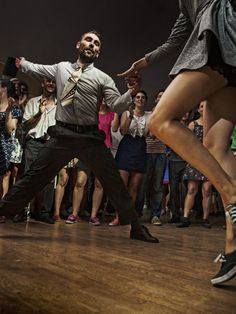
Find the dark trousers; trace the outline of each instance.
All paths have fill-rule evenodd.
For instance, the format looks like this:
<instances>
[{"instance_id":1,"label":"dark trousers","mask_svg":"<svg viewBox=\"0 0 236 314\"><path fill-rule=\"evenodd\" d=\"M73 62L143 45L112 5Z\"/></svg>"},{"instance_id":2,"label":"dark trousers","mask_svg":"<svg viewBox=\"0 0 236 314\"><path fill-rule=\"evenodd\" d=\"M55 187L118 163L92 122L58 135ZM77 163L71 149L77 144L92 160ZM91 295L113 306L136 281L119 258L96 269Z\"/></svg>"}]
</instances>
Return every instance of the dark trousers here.
<instances>
[{"instance_id":1,"label":"dark trousers","mask_svg":"<svg viewBox=\"0 0 236 314\"><path fill-rule=\"evenodd\" d=\"M46 184L42 191L41 191L36 195L31 204L31 214L36 217L43 213L47 213L50 214L52 210L54 198L54 183L52 180L50 183ZM25 160L25 172L29 169L32 163L36 160L39 153L44 146L46 142L41 142L38 140L32 139L28 139L26 143L24 154Z\"/></svg>"},{"instance_id":2,"label":"dark trousers","mask_svg":"<svg viewBox=\"0 0 236 314\"><path fill-rule=\"evenodd\" d=\"M147 195L148 203L150 207L151 211L151 218L155 216L160 217L161 213L161 205L163 197L163 180L165 171L166 163L166 153L147 153L147 172L144 174L142 182L140 187L139 192L136 203L136 208L137 212L141 213L144 203L145 198L145 194Z\"/></svg>"},{"instance_id":3,"label":"dark trousers","mask_svg":"<svg viewBox=\"0 0 236 314\"><path fill-rule=\"evenodd\" d=\"M100 181L106 193L119 216L121 224L137 223L138 219L132 200L119 174L115 161L110 152L103 143L104 137L99 131L88 132L85 134L80 134L56 125L49 128L49 133L52 137L42 148L37 158L32 164L29 169L9 192L0 203L0 215L9 216L19 213L19 209L24 208L37 192L41 190L45 185L51 181L61 168L69 162L73 157L79 157L94 173Z\"/></svg>"},{"instance_id":4,"label":"dark trousers","mask_svg":"<svg viewBox=\"0 0 236 314\"><path fill-rule=\"evenodd\" d=\"M181 217L180 216L180 208L184 209L183 208L184 199L186 194L186 188L182 180L183 171L184 171L186 165L186 161L179 161L169 160L169 177L170 197L170 208L173 216L177 218Z\"/></svg>"}]
</instances>

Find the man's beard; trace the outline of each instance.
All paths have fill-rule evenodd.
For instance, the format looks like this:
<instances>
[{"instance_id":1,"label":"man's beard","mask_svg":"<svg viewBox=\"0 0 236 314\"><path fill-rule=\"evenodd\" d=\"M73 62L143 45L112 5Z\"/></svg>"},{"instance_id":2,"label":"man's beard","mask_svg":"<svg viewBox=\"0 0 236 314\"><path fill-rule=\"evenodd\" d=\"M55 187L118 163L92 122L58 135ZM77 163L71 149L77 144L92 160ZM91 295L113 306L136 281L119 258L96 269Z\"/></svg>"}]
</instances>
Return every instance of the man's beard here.
<instances>
[{"instance_id":1,"label":"man's beard","mask_svg":"<svg viewBox=\"0 0 236 314\"><path fill-rule=\"evenodd\" d=\"M79 52L79 59L84 63L93 63L96 58L96 57L97 56L93 55L90 57L89 57L85 55L84 54L83 52Z\"/></svg>"}]
</instances>

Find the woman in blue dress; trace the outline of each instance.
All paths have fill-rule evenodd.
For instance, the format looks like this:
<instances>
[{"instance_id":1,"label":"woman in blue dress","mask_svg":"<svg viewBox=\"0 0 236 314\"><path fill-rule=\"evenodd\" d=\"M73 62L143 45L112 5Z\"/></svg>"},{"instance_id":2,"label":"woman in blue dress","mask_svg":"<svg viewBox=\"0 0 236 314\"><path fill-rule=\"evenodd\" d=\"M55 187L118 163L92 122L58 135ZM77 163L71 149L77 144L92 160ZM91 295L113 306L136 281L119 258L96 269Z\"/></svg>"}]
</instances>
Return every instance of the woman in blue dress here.
<instances>
[{"instance_id":1,"label":"woman in blue dress","mask_svg":"<svg viewBox=\"0 0 236 314\"><path fill-rule=\"evenodd\" d=\"M15 94L15 89L13 83L8 80L4 79L0 79L0 180L1 198L7 193L9 186L10 171L9 170L11 155L14 148L13 139L13 132L16 128L18 121L22 116L22 111L15 104L14 98ZM0 223L5 221L4 217L0 217Z\"/></svg>"},{"instance_id":2,"label":"woman in blue dress","mask_svg":"<svg viewBox=\"0 0 236 314\"><path fill-rule=\"evenodd\" d=\"M164 44L135 62L128 70L119 75L125 77L131 77L152 63L160 61L164 57L173 52L180 51L179 56L170 74L173 80L164 93L150 120L150 131L159 138L185 160L207 177L218 191L224 203L227 224L225 252L221 254L219 260L222 264L221 269L210 282L214 285L220 284L236 276L236 244L235 237L236 215L236 160L230 150L229 143L233 128L236 123L236 59L235 55L236 47L236 0L179 0L180 14L168 39ZM208 100L204 115L204 128L205 132L204 145L190 132L184 128L178 120L185 112L189 111L202 101Z\"/></svg>"}]
</instances>

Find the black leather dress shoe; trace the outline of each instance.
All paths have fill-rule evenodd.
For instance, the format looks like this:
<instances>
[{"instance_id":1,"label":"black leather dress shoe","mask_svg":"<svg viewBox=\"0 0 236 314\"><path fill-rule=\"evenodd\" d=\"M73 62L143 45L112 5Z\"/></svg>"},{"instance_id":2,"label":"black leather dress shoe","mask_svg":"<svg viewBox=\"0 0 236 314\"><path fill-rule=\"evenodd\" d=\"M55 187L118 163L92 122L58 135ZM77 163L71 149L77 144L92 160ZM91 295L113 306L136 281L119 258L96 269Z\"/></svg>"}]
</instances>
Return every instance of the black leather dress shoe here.
<instances>
[{"instance_id":1,"label":"black leather dress shoe","mask_svg":"<svg viewBox=\"0 0 236 314\"><path fill-rule=\"evenodd\" d=\"M168 221L169 224L179 223L180 222L180 218L176 216L172 216Z\"/></svg>"},{"instance_id":2,"label":"black leather dress shoe","mask_svg":"<svg viewBox=\"0 0 236 314\"><path fill-rule=\"evenodd\" d=\"M46 213L43 213L39 216L38 216L36 220L50 224L54 224L55 222L53 218L48 215L50 214Z\"/></svg>"},{"instance_id":3,"label":"black leather dress shoe","mask_svg":"<svg viewBox=\"0 0 236 314\"><path fill-rule=\"evenodd\" d=\"M12 220L14 223L22 222L26 222L26 216L25 212L21 212L23 213L17 214L15 215Z\"/></svg>"},{"instance_id":4,"label":"black leather dress shoe","mask_svg":"<svg viewBox=\"0 0 236 314\"><path fill-rule=\"evenodd\" d=\"M133 239L148 242L155 243L159 243L159 240L151 235L147 227L143 225L142 224L141 228L137 229L135 229L131 227L130 236L131 239Z\"/></svg>"}]
</instances>

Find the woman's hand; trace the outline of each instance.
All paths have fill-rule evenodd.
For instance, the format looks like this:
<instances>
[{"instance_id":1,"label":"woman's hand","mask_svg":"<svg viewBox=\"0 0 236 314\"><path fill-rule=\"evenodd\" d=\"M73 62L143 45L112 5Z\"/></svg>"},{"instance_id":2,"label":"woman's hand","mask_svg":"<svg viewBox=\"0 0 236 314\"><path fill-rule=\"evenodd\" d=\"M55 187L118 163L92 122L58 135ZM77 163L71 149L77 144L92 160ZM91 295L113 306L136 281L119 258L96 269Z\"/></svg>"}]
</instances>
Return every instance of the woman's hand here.
<instances>
[{"instance_id":1,"label":"woman's hand","mask_svg":"<svg viewBox=\"0 0 236 314\"><path fill-rule=\"evenodd\" d=\"M133 104L132 103L129 107L128 112L129 110L129 118L132 119L134 114L135 105Z\"/></svg>"},{"instance_id":2,"label":"woman's hand","mask_svg":"<svg viewBox=\"0 0 236 314\"><path fill-rule=\"evenodd\" d=\"M146 67L147 67L148 64L147 63L145 59L146 58L141 58L143 59L140 59L132 64L130 68L124 72L123 72L117 75L120 77L130 77L137 76L139 72L140 71Z\"/></svg>"}]
</instances>

